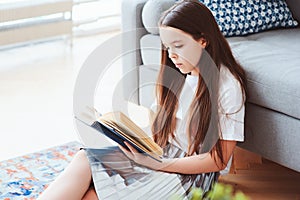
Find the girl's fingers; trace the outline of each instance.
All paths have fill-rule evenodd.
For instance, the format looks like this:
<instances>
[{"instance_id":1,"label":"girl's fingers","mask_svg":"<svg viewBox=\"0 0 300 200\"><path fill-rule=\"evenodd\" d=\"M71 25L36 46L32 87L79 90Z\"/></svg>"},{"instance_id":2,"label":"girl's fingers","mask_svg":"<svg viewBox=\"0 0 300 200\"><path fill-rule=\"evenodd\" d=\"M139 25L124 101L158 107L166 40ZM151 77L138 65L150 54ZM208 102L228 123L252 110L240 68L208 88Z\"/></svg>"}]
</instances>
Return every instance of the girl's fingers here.
<instances>
[{"instance_id":1,"label":"girl's fingers","mask_svg":"<svg viewBox=\"0 0 300 200\"><path fill-rule=\"evenodd\" d=\"M138 151L127 142L126 141L124 142L131 152L132 153L138 153Z\"/></svg>"},{"instance_id":2,"label":"girl's fingers","mask_svg":"<svg viewBox=\"0 0 300 200\"><path fill-rule=\"evenodd\" d=\"M123 147L124 146L119 145L119 147L121 150L127 157L132 158L132 153Z\"/></svg>"},{"instance_id":3,"label":"girl's fingers","mask_svg":"<svg viewBox=\"0 0 300 200\"><path fill-rule=\"evenodd\" d=\"M123 147L124 146L119 145L118 145L120 149L124 152L128 151Z\"/></svg>"}]
</instances>

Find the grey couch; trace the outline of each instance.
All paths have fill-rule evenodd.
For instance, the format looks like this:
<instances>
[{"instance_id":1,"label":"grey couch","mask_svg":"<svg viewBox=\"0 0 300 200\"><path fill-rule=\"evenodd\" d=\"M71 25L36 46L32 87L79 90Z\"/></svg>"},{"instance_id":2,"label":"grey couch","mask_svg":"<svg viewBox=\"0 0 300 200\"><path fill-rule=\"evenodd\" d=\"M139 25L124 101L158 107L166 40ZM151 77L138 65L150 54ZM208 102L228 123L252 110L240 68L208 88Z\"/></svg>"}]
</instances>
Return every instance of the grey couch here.
<instances>
[{"instance_id":1,"label":"grey couch","mask_svg":"<svg viewBox=\"0 0 300 200\"><path fill-rule=\"evenodd\" d=\"M231 37L227 38L236 58L246 70L248 82L249 97L246 104L245 129L245 142L238 144L243 148L260 155L263 157L300 172L300 55L300 28L278 29L240 37ZM124 84L123 82L124 97L129 100L145 106L150 106L154 97L153 89L159 67L160 57L159 49L160 45L159 35L151 33L151 30L145 29L144 24L151 11L144 9L143 8L147 0L122 0L122 7L123 52L126 52L123 61ZM300 1L290 0L287 2L295 18L300 22ZM167 7L174 3L170 0L163 0L167 2ZM163 8L151 14L156 15L166 8ZM155 17L151 16L152 20L160 16Z\"/></svg>"}]
</instances>

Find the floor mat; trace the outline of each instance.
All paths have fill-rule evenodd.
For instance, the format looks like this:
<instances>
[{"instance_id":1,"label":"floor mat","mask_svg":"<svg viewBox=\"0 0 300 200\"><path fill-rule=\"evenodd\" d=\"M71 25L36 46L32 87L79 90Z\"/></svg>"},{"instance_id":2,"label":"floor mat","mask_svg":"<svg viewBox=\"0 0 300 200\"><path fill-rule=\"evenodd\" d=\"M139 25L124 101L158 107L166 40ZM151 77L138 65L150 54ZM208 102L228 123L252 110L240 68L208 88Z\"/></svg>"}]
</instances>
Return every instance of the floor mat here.
<instances>
[{"instance_id":1,"label":"floor mat","mask_svg":"<svg viewBox=\"0 0 300 200\"><path fill-rule=\"evenodd\" d=\"M69 143L58 146L22 156L0 162L0 199L9 200L29 200L36 199L39 195L55 178L60 172L62 172L71 160L74 155L79 149L81 146L81 144L75 141Z\"/></svg>"}]
</instances>

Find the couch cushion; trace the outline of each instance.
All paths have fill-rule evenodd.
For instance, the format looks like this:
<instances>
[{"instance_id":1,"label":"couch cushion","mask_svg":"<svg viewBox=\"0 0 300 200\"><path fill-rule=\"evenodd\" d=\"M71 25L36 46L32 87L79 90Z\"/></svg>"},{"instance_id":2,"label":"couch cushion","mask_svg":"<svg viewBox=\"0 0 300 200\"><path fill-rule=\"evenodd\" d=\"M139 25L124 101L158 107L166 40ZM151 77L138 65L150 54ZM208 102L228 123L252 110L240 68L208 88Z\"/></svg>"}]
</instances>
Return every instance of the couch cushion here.
<instances>
[{"instance_id":1,"label":"couch cushion","mask_svg":"<svg viewBox=\"0 0 300 200\"><path fill-rule=\"evenodd\" d=\"M268 0L243 0L239 1L233 0L199 0L202 2L211 10L222 32L226 36L232 36L245 35L259 32L280 27L294 27L298 25L298 22L294 20L285 0L270 1Z\"/></svg>"},{"instance_id":2,"label":"couch cushion","mask_svg":"<svg viewBox=\"0 0 300 200\"><path fill-rule=\"evenodd\" d=\"M159 69L160 62L161 58L161 44L160 37L157 35L147 34L143 36L140 41L141 52L142 62L145 65L157 65L157 69Z\"/></svg>"},{"instance_id":3,"label":"couch cushion","mask_svg":"<svg viewBox=\"0 0 300 200\"><path fill-rule=\"evenodd\" d=\"M250 102L282 113L300 119L300 54L300 28L295 29L286 29L269 31L251 35L244 37L236 37L228 38L231 47L236 58L244 68L247 74L249 95L248 100Z\"/></svg>"},{"instance_id":4,"label":"couch cushion","mask_svg":"<svg viewBox=\"0 0 300 200\"><path fill-rule=\"evenodd\" d=\"M158 72L157 69L157 65L143 65L139 67L139 103L143 106L150 108L151 108L151 105L153 105L155 97L155 86L157 79Z\"/></svg>"},{"instance_id":5,"label":"couch cushion","mask_svg":"<svg viewBox=\"0 0 300 200\"><path fill-rule=\"evenodd\" d=\"M155 97L154 90L155 92L155 84L160 66L161 54L161 46L160 37L157 35L147 34L142 37L140 42L142 62L144 64L139 67L139 101L141 105L151 108L150 107L152 104Z\"/></svg>"},{"instance_id":6,"label":"couch cushion","mask_svg":"<svg viewBox=\"0 0 300 200\"><path fill-rule=\"evenodd\" d=\"M142 15L142 19L144 26L148 32L154 34L158 35L159 33L158 26L158 22L160 18L162 13L173 5L174 5L175 1L176 0L148 0L143 8Z\"/></svg>"}]
</instances>

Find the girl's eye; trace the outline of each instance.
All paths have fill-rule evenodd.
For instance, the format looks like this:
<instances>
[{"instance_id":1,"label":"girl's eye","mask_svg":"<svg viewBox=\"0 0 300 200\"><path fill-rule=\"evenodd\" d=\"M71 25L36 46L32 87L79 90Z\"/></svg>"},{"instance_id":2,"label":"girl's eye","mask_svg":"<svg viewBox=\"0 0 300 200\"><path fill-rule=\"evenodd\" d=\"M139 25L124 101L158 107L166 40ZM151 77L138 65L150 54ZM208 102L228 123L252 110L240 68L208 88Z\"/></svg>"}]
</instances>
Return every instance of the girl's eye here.
<instances>
[{"instance_id":1,"label":"girl's eye","mask_svg":"<svg viewBox=\"0 0 300 200\"><path fill-rule=\"evenodd\" d=\"M183 47L183 45L175 45L175 48L179 48Z\"/></svg>"}]
</instances>

